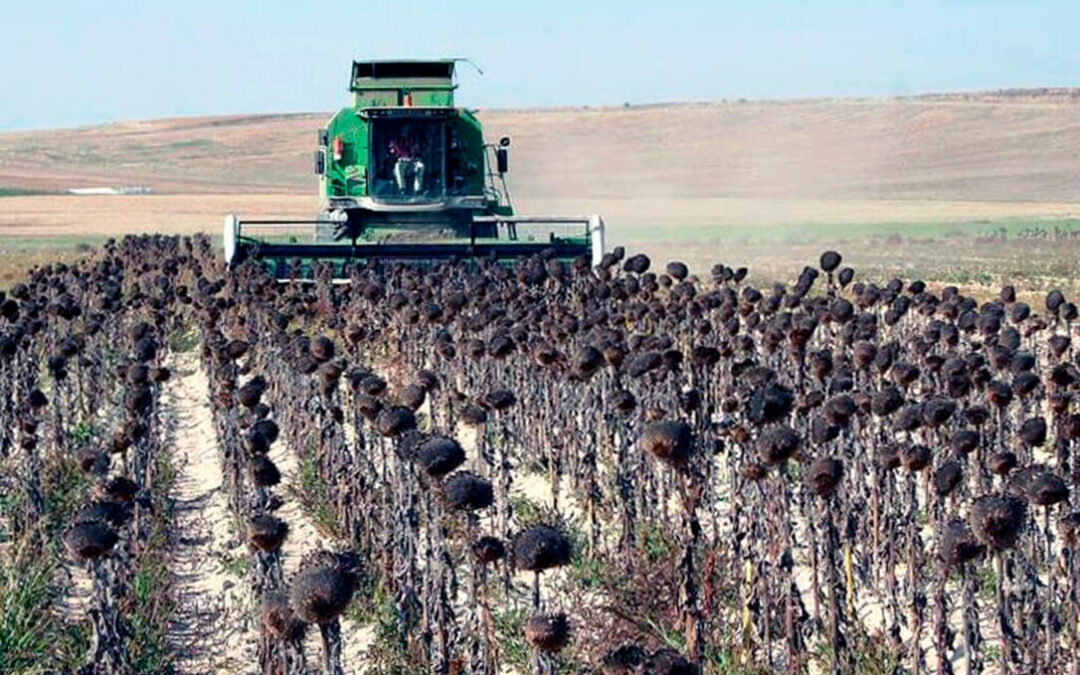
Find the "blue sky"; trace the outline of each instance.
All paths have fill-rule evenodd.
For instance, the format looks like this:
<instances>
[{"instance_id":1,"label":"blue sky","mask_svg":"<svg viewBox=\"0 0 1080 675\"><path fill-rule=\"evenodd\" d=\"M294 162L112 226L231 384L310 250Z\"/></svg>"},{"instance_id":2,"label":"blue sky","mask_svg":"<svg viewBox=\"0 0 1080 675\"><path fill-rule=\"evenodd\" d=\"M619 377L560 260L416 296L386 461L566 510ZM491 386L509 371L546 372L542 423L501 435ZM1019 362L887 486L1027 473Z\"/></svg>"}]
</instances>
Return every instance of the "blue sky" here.
<instances>
[{"instance_id":1,"label":"blue sky","mask_svg":"<svg viewBox=\"0 0 1080 675\"><path fill-rule=\"evenodd\" d=\"M215 1L156 2L0 0L0 130L63 126L180 115L327 110L344 105L351 58L468 56L484 68L484 77L462 66L459 102L475 107L591 105L745 98L894 95L937 91L1080 84L1079 2L913 2L793 1L584 0L423 2L418 0Z\"/></svg>"}]
</instances>

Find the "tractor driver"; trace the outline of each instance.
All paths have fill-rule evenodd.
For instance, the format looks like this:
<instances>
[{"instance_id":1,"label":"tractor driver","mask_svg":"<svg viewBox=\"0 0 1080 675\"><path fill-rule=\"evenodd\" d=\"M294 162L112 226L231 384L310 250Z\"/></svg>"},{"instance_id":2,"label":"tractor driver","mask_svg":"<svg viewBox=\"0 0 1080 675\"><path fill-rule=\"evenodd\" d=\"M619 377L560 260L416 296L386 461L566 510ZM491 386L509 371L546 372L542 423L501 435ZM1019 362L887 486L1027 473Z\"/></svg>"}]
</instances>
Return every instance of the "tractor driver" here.
<instances>
[{"instance_id":1,"label":"tractor driver","mask_svg":"<svg viewBox=\"0 0 1080 675\"><path fill-rule=\"evenodd\" d=\"M400 193L406 193L411 186L411 195L419 195L422 189L425 166L419 155L419 145L416 141L409 125L405 125L400 134L389 142L388 152L394 159L393 175L396 187Z\"/></svg>"}]
</instances>

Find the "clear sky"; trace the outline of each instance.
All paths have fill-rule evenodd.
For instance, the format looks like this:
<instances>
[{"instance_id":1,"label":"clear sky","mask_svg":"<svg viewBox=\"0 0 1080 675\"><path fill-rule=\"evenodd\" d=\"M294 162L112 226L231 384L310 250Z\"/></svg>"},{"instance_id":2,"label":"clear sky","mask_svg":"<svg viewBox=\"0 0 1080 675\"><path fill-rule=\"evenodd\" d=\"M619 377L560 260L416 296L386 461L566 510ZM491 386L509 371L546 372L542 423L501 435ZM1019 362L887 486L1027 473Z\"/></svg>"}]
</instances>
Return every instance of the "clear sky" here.
<instances>
[{"instance_id":1,"label":"clear sky","mask_svg":"<svg viewBox=\"0 0 1080 675\"><path fill-rule=\"evenodd\" d=\"M350 59L451 56L472 58L486 73L482 77L465 65L460 68L459 102L474 107L561 106L753 98L886 95L1023 86L1080 85L1080 0L1012 2L990 0L859 2L848 0L755 1L699 0L461 0L442 2L411 0L216 1L0 0L0 130L74 125L179 115L329 110L345 104Z\"/></svg>"}]
</instances>

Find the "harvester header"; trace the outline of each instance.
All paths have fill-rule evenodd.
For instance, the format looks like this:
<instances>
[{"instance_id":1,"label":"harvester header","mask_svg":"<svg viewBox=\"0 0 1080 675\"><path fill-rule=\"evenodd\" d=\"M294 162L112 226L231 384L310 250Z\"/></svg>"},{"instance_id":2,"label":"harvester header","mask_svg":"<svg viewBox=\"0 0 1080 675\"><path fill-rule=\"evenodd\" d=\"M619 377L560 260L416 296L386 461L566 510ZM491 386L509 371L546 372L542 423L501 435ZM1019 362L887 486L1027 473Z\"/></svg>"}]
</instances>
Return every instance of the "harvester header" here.
<instances>
[{"instance_id":1,"label":"harvester header","mask_svg":"<svg viewBox=\"0 0 1080 675\"><path fill-rule=\"evenodd\" d=\"M314 221L251 220L229 215L225 223L225 252L230 265L252 258L262 261L279 277L307 276L311 260L332 260L343 265L355 261L398 259L420 262L479 257L508 261L538 253L568 259L584 256L597 265L603 253L603 224L599 216L516 216L505 177L509 170L509 137L492 144L484 140L481 123L472 110L454 107L455 59L435 60L353 61L350 82L351 106L338 111L319 132L314 164L319 179L322 213Z\"/></svg>"}]
</instances>

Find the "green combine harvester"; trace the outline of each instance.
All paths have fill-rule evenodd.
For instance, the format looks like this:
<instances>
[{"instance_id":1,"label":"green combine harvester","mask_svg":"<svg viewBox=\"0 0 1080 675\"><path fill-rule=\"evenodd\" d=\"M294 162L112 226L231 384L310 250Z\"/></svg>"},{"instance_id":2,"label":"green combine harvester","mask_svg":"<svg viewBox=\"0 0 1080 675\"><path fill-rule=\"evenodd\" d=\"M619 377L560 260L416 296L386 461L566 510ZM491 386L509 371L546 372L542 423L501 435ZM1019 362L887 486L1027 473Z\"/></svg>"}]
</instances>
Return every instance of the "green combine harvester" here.
<instances>
[{"instance_id":1,"label":"green combine harvester","mask_svg":"<svg viewBox=\"0 0 1080 675\"><path fill-rule=\"evenodd\" d=\"M340 271L348 263L380 260L424 262L485 258L508 261L542 252L566 260L586 254L596 266L604 253L604 225L599 216L515 216L507 186L510 138L504 137L496 144L486 142L474 111L454 106L454 60L422 61L353 61L350 83L353 104L334 115L319 133L314 170L319 176L322 211L315 220L262 220L225 216L224 255L230 267L250 258L261 262L278 278L307 277L312 260L334 261Z\"/></svg>"}]
</instances>

